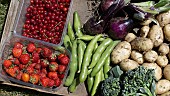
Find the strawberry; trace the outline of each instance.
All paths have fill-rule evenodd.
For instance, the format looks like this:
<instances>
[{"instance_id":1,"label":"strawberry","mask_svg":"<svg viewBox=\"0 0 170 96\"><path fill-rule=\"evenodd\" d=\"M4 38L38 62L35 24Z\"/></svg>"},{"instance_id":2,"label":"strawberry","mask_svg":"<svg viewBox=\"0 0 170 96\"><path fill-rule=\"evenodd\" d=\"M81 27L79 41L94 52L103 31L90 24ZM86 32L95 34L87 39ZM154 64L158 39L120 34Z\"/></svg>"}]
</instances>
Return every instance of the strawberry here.
<instances>
[{"instance_id":1,"label":"strawberry","mask_svg":"<svg viewBox=\"0 0 170 96\"><path fill-rule=\"evenodd\" d=\"M46 74L42 72L39 73L40 78L42 78L46 77Z\"/></svg>"},{"instance_id":2,"label":"strawberry","mask_svg":"<svg viewBox=\"0 0 170 96\"><path fill-rule=\"evenodd\" d=\"M33 63L37 63L39 59L40 59L39 54L38 52L33 52L32 55L32 61Z\"/></svg>"},{"instance_id":3,"label":"strawberry","mask_svg":"<svg viewBox=\"0 0 170 96\"><path fill-rule=\"evenodd\" d=\"M55 80L55 84L57 88L58 87L61 85L61 80L59 78Z\"/></svg>"},{"instance_id":4,"label":"strawberry","mask_svg":"<svg viewBox=\"0 0 170 96\"><path fill-rule=\"evenodd\" d=\"M66 68L66 66L64 65L59 65L58 67L58 71L61 75L62 74L65 72Z\"/></svg>"},{"instance_id":5,"label":"strawberry","mask_svg":"<svg viewBox=\"0 0 170 96\"><path fill-rule=\"evenodd\" d=\"M55 53L52 53L48 58L48 60L52 62L52 61L56 61L57 57Z\"/></svg>"},{"instance_id":6,"label":"strawberry","mask_svg":"<svg viewBox=\"0 0 170 96\"><path fill-rule=\"evenodd\" d=\"M48 49L50 48L45 47L43 49L42 47L42 52L41 53L44 58L48 58L52 53L52 50Z\"/></svg>"},{"instance_id":7,"label":"strawberry","mask_svg":"<svg viewBox=\"0 0 170 96\"><path fill-rule=\"evenodd\" d=\"M15 58L13 62L15 65L19 65L20 63L18 58Z\"/></svg>"},{"instance_id":8,"label":"strawberry","mask_svg":"<svg viewBox=\"0 0 170 96\"><path fill-rule=\"evenodd\" d=\"M20 80L22 76L23 72L21 71L20 70L16 77L16 79Z\"/></svg>"},{"instance_id":9,"label":"strawberry","mask_svg":"<svg viewBox=\"0 0 170 96\"><path fill-rule=\"evenodd\" d=\"M63 53L59 54L57 57L59 61L64 55L65 57L65 54L61 54Z\"/></svg>"},{"instance_id":10,"label":"strawberry","mask_svg":"<svg viewBox=\"0 0 170 96\"><path fill-rule=\"evenodd\" d=\"M65 75L66 74L58 74L58 77L61 79L63 79Z\"/></svg>"},{"instance_id":11,"label":"strawberry","mask_svg":"<svg viewBox=\"0 0 170 96\"><path fill-rule=\"evenodd\" d=\"M35 74L31 74L30 77L29 81L33 84L37 84L39 81L39 75Z\"/></svg>"},{"instance_id":12,"label":"strawberry","mask_svg":"<svg viewBox=\"0 0 170 96\"><path fill-rule=\"evenodd\" d=\"M55 85L55 81L51 79L49 79L48 87L53 87Z\"/></svg>"},{"instance_id":13,"label":"strawberry","mask_svg":"<svg viewBox=\"0 0 170 96\"><path fill-rule=\"evenodd\" d=\"M38 63L32 63L28 66L34 68L37 64Z\"/></svg>"},{"instance_id":14,"label":"strawberry","mask_svg":"<svg viewBox=\"0 0 170 96\"><path fill-rule=\"evenodd\" d=\"M26 67L26 65L20 64L19 65L19 69L22 70Z\"/></svg>"},{"instance_id":15,"label":"strawberry","mask_svg":"<svg viewBox=\"0 0 170 96\"><path fill-rule=\"evenodd\" d=\"M4 66L4 67L8 68L12 65L12 61L8 60L4 60L3 64Z\"/></svg>"},{"instance_id":16,"label":"strawberry","mask_svg":"<svg viewBox=\"0 0 170 96\"><path fill-rule=\"evenodd\" d=\"M39 53L43 50L41 49L43 48L39 47L37 49L36 47L36 52Z\"/></svg>"},{"instance_id":17,"label":"strawberry","mask_svg":"<svg viewBox=\"0 0 170 96\"><path fill-rule=\"evenodd\" d=\"M26 46L28 47L26 48L29 53L31 53L35 51L36 49L36 47L34 43L30 43Z\"/></svg>"},{"instance_id":18,"label":"strawberry","mask_svg":"<svg viewBox=\"0 0 170 96\"><path fill-rule=\"evenodd\" d=\"M16 77L16 76L19 72L19 70L20 72L19 67L15 66L15 67L7 69L6 70L6 71L10 76L15 77Z\"/></svg>"},{"instance_id":19,"label":"strawberry","mask_svg":"<svg viewBox=\"0 0 170 96\"><path fill-rule=\"evenodd\" d=\"M46 68L49 64L49 61L45 59L41 59L41 62L40 60L42 68Z\"/></svg>"},{"instance_id":20,"label":"strawberry","mask_svg":"<svg viewBox=\"0 0 170 96\"><path fill-rule=\"evenodd\" d=\"M69 61L69 60L68 56L65 56L61 57L59 61L60 61L60 63L64 65L68 65Z\"/></svg>"},{"instance_id":21,"label":"strawberry","mask_svg":"<svg viewBox=\"0 0 170 96\"><path fill-rule=\"evenodd\" d=\"M47 86L49 82L49 78L45 77L44 77L40 79L41 84L43 87L47 87Z\"/></svg>"},{"instance_id":22,"label":"strawberry","mask_svg":"<svg viewBox=\"0 0 170 96\"><path fill-rule=\"evenodd\" d=\"M29 61L30 59L30 55L28 54L22 54L19 58L19 60L21 63L26 65Z\"/></svg>"},{"instance_id":23,"label":"strawberry","mask_svg":"<svg viewBox=\"0 0 170 96\"><path fill-rule=\"evenodd\" d=\"M49 72L48 75L49 78L54 80L58 79L58 77L57 72Z\"/></svg>"},{"instance_id":24,"label":"strawberry","mask_svg":"<svg viewBox=\"0 0 170 96\"><path fill-rule=\"evenodd\" d=\"M12 51L14 57L19 58L20 57L22 53L22 49L20 48L13 48Z\"/></svg>"},{"instance_id":25,"label":"strawberry","mask_svg":"<svg viewBox=\"0 0 170 96\"><path fill-rule=\"evenodd\" d=\"M30 74L34 73L34 68L29 66L29 67L26 68L26 72Z\"/></svg>"},{"instance_id":26,"label":"strawberry","mask_svg":"<svg viewBox=\"0 0 170 96\"><path fill-rule=\"evenodd\" d=\"M10 69L6 69L6 71L10 76L15 77L16 74L14 68L8 68Z\"/></svg>"},{"instance_id":27,"label":"strawberry","mask_svg":"<svg viewBox=\"0 0 170 96\"><path fill-rule=\"evenodd\" d=\"M40 74L41 70L40 72L40 69L34 69L34 74Z\"/></svg>"},{"instance_id":28,"label":"strawberry","mask_svg":"<svg viewBox=\"0 0 170 96\"><path fill-rule=\"evenodd\" d=\"M17 42L14 44L14 48L21 48L22 49L23 48L23 44L19 42Z\"/></svg>"},{"instance_id":29,"label":"strawberry","mask_svg":"<svg viewBox=\"0 0 170 96\"><path fill-rule=\"evenodd\" d=\"M41 64L37 63L39 64L36 64L34 68L38 70L41 69Z\"/></svg>"},{"instance_id":30,"label":"strawberry","mask_svg":"<svg viewBox=\"0 0 170 96\"><path fill-rule=\"evenodd\" d=\"M46 68L42 68L41 71L42 73L47 74L47 72Z\"/></svg>"},{"instance_id":31,"label":"strawberry","mask_svg":"<svg viewBox=\"0 0 170 96\"><path fill-rule=\"evenodd\" d=\"M49 66L49 70L52 72L54 72L58 70L58 64L55 62L50 62Z\"/></svg>"}]
</instances>

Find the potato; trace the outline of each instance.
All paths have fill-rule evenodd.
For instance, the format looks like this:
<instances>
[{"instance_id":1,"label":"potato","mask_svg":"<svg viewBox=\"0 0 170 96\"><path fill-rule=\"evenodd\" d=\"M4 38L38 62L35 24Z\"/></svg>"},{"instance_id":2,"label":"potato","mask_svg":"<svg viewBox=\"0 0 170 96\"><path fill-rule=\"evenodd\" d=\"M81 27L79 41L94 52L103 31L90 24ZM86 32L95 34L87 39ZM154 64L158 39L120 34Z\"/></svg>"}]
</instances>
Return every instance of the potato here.
<instances>
[{"instance_id":1,"label":"potato","mask_svg":"<svg viewBox=\"0 0 170 96\"><path fill-rule=\"evenodd\" d=\"M158 51L160 55L165 55L169 53L169 45L165 43L162 43L159 47Z\"/></svg>"},{"instance_id":2,"label":"potato","mask_svg":"<svg viewBox=\"0 0 170 96\"><path fill-rule=\"evenodd\" d=\"M147 37L148 33L149 33L150 27L148 26L143 26L140 30L140 37Z\"/></svg>"},{"instance_id":3,"label":"potato","mask_svg":"<svg viewBox=\"0 0 170 96\"><path fill-rule=\"evenodd\" d=\"M156 88L155 93L158 94L162 94L170 90L170 81L165 79L162 79L158 81L156 85Z\"/></svg>"},{"instance_id":4,"label":"potato","mask_svg":"<svg viewBox=\"0 0 170 96\"><path fill-rule=\"evenodd\" d=\"M163 71L164 77L168 80L170 80L170 64L169 64L166 66L165 67Z\"/></svg>"},{"instance_id":5,"label":"potato","mask_svg":"<svg viewBox=\"0 0 170 96\"><path fill-rule=\"evenodd\" d=\"M153 25L150 30L148 34L148 39L149 37L152 41L154 45L154 47L157 47L163 43L164 35L163 37L163 32L161 27L157 25Z\"/></svg>"},{"instance_id":6,"label":"potato","mask_svg":"<svg viewBox=\"0 0 170 96\"><path fill-rule=\"evenodd\" d=\"M132 33L128 33L125 37L125 41L130 42L136 38L136 35Z\"/></svg>"},{"instance_id":7,"label":"potato","mask_svg":"<svg viewBox=\"0 0 170 96\"><path fill-rule=\"evenodd\" d=\"M130 57L131 51L131 47L130 43L126 41L123 41L117 44L117 45L113 50L111 54L111 60L113 64L117 64L121 62L122 60L127 59Z\"/></svg>"},{"instance_id":8,"label":"potato","mask_svg":"<svg viewBox=\"0 0 170 96\"><path fill-rule=\"evenodd\" d=\"M165 27L163 28L163 32L166 40L169 41L170 41L170 24L169 24L165 25ZM170 17L169 16L169 18L170 18Z\"/></svg>"},{"instance_id":9,"label":"potato","mask_svg":"<svg viewBox=\"0 0 170 96\"><path fill-rule=\"evenodd\" d=\"M170 91L166 92L160 95L161 96L170 96Z\"/></svg>"},{"instance_id":10,"label":"potato","mask_svg":"<svg viewBox=\"0 0 170 96\"><path fill-rule=\"evenodd\" d=\"M153 43L150 39L143 37L138 37L134 39L131 43L132 49L134 49L140 51L147 51L152 49L153 47Z\"/></svg>"},{"instance_id":11,"label":"potato","mask_svg":"<svg viewBox=\"0 0 170 96\"><path fill-rule=\"evenodd\" d=\"M169 11L162 13L157 16L156 18L160 25L162 27L170 23L170 11Z\"/></svg>"},{"instance_id":12,"label":"potato","mask_svg":"<svg viewBox=\"0 0 170 96\"><path fill-rule=\"evenodd\" d=\"M151 50L147 51L144 55L144 59L149 62L155 62L158 57L158 56L157 52L153 50Z\"/></svg>"},{"instance_id":13,"label":"potato","mask_svg":"<svg viewBox=\"0 0 170 96\"><path fill-rule=\"evenodd\" d=\"M160 80L162 76L162 69L155 63L144 63L141 65L148 69L155 69L155 74L156 80Z\"/></svg>"},{"instance_id":14,"label":"potato","mask_svg":"<svg viewBox=\"0 0 170 96\"><path fill-rule=\"evenodd\" d=\"M124 71L126 71L134 69L138 67L139 65L136 61L128 59L124 59L124 60L120 62L120 68Z\"/></svg>"},{"instance_id":15,"label":"potato","mask_svg":"<svg viewBox=\"0 0 170 96\"><path fill-rule=\"evenodd\" d=\"M166 55L162 56L158 56L157 60L156 61L156 62L159 66L164 67L168 64L168 57L167 59Z\"/></svg>"},{"instance_id":16,"label":"potato","mask_svg":"<svg viewBox=\"0 0 170 96\"><path fill-rule=\"evenodd\" d=\"M131 52L131 58L138 63L141 64L144 62L143 54L140 53L134 50Z\"/></svg>"},{"instance_id":17,"label":"potato","mask_svg":"<svg viewBox=\"0 0 170 96\"><path fill-rule=\"evenodd\" d=\"M146 26L150 24L152 21L150 18L148 19L147 19L140 23L140 25L146 25Z\"/></svg>"}]
</instances>

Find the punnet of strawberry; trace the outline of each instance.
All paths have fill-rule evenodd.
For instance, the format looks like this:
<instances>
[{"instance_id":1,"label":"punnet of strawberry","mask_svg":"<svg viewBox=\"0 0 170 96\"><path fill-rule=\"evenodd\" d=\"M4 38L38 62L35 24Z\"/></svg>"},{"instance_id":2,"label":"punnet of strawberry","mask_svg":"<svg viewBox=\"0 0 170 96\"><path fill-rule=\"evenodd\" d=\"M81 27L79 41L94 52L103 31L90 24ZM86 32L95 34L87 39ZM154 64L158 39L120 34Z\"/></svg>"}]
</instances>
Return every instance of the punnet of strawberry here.
<instances>
[{"instance_id":1,"label":"punnet of strawberry","mask_svg":"<svg viewBox=\"0 0 170 96\"><path fill-rule=\"evenodd\" d=\"M30 42L26 44L21 42L15 42L13 47L11 48L7 57L4 61L3 59L3 68L7 75L17 80L19 80L22 82L29 83L45 87L54 88L58 87L61 85L67 69L70 59L68 55L64 53L60 53L50 48L43 46L37 46L37 44Z\"/></svg>"}]
</instances>

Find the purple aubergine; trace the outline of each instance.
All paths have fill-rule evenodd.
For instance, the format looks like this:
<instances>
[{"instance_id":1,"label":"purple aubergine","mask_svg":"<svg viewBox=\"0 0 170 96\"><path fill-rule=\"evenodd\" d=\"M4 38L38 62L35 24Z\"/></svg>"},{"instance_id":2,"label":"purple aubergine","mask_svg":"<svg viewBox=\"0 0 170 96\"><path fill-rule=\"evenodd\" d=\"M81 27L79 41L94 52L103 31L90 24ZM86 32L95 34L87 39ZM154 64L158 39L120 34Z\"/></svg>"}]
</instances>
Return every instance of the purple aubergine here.
<instances>
[{"instance_id":1,"label":"purple aubergine","mask_svg":"<svg viewBox=\"0 0 170 96\"><path fill-rule=\"evenodd\" d=\"M101 12L106 12L104 11L108 10L108 8L116 1L114 0L102 0L100 4L100 8Z\"/></svg>"},{"instance_id":2,"label":"purple aubergine","mask_svg":"<svg viewBox=\"0 0 170 96\"><path fill-rule=\"evenodd\" d=\"M126 36L129 31L133 29L134 25L134 21L132 19L126 18L119 18L121 17L117 18L119 17L111 19L109 23L108 24L108 33L111 38L115 40L116 39L122 39Z\"/></svg>"},{"instance_id":3,"label":"purple aubergine","mask_svg":"<svg viewBox=\"0 0 170 96\"><path fill-rule=\"evenodd\" d=\"M104 32L106 27L105 24L106 26L107 22L109 22L112 17L120 10L130 2L130 0L112 0L114 1L112 5L104 12L101 14L100 15L91 17L84 25L84 29L86 34L93 35L99 34Z\"/></svg>"},{"instance_id":4,"label":"purple aubergine","mask_svg":"<svg viewBox=\"0 0 170 96\"><path fill-rule=\"evenodd\" d=\"M103 33L104 29L104 25L103 27L102 22L96 23L97 22L95 17L94 16L92 17L85 23L83 27L85 29L84 33L85 31L85 34L92 35L100 34Z\"/></svg>"}]
</instances>

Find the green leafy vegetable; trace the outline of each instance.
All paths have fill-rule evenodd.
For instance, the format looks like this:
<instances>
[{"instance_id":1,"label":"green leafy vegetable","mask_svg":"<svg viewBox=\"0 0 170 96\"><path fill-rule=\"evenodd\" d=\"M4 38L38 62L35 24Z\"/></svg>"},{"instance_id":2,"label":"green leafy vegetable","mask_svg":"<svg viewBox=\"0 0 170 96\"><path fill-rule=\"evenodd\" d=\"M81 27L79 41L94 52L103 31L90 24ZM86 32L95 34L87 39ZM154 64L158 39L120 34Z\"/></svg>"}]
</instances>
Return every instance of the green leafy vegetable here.
<instances>
[{"instance_id":1,"label":"green leafy vegetable","mask_svg":"<svg viewBox=\"0 0 170 96\"><path fill-rule=\"evenodd\" d=\"M123 72L120 68L119 66L115 66L108 72L109 77L102 82L101 86L101 92L102 96L156 96L155 93L155 87L156 89L155 82L156 80L154 74L154 70L152 69L146 69L142 66L140 66L137 68L129 71L123 74Z\"/></svg>"}]
</instances>

